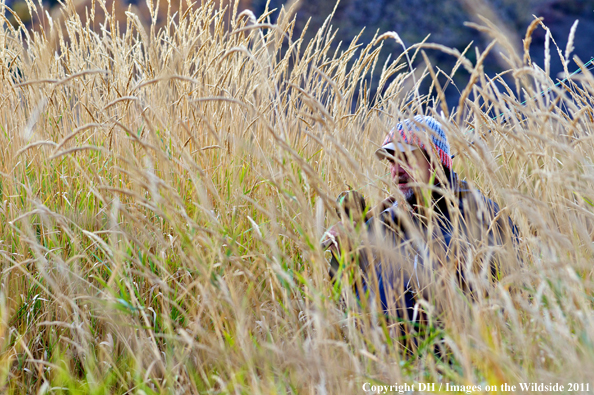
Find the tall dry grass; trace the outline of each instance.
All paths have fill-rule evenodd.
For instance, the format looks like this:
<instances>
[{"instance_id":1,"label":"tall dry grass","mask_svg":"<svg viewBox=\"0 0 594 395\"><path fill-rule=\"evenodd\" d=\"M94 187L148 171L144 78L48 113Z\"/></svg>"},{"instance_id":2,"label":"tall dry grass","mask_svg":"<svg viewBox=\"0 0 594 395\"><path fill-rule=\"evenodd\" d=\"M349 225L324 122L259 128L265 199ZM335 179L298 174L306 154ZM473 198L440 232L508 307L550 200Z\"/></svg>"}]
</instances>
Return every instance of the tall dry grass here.
<instances>
[{"instance_id":1,"label":"tall dry grass","mask_svg":"<svg viewBox=\"0 0 594 395\"><path fill-rule=\"evenodd\" d=\"M589 72L559 87L527 58L514 52L488 23L479 28L500 39L515 84L503 87L483 74L481 53L475 65L455 50L444 49L472 74L458 107L448 110L440 101L440 84L423 93L417 88L438 71L423 63L423 50L438 47L427 43L414 45L385 65L375 63L383 41L399 38L392 32L363 47L356 39L333 50L331 18L310 43L292 35L294 10L282 10L276 23L230 6L217 9L211 1L171 16L163 30L144 26L129 12L125 31L118 31L108 9L99 31L84 25L69 1L60 19L49 20L37 33L13 28L4 21L0 39L1 85L0 132L0 249L2 289L0 295L0 374L3 393L362 393L362 383L411 383L425 382L488 385L525 382L587 382L594 370L592 281L594 215L593 118L594 79ZM328 258L318 245L325 228L335 222L333 199L350 184L374 203L394 192L385 167L372 156L384 134L398 119L419 113L431 114L443 122L456 155L455 167L459 174L500 204L518 225L521 239L517 254L505 263L513 270L484 297L471 303L463 294L448 299L450 314L417 336L417 348L407 351L377 309L357 307L349 284L333 286L327 276ZM373 68L384 68L378 96L370 95L368 76ZM480 251L471 251L466 259L474 259ZM569 62L571 53L558 51Z\"/></svg>"}]
</instances>

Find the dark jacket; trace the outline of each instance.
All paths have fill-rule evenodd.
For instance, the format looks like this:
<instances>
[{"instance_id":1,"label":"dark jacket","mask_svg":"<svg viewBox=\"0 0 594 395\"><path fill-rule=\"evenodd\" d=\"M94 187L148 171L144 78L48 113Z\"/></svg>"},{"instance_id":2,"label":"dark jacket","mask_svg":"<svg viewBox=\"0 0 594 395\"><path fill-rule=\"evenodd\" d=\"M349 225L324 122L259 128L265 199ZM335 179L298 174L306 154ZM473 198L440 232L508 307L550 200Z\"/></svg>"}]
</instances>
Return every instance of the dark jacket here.
<instances>
[{"instance_id":1,"label":"dark jacket","mask_svg":"<svg viewBox=\"0 0 594 395\"><path fill-rule=\"evenodd\" d=\"M372 299L381 303L381 309L388 317L412 320L419 294L439 312L447 301L446 293L452 292L452 284L456 284L459 290L470 296L483 291L483 284L496 280L502 275L500 261L508 254L514 254L518 231L507 215L501 215L498 205L475 190L471 190L465 181L460 181L453 172L450 177L450 186L446 189L437 188L431 195L432 209L421 212L399 210L396 204L366 222L366 234L357 250L359 266L362 272L363 291ZM338 261L334 258L334 270Z\"/></svg>"}]
</instances>

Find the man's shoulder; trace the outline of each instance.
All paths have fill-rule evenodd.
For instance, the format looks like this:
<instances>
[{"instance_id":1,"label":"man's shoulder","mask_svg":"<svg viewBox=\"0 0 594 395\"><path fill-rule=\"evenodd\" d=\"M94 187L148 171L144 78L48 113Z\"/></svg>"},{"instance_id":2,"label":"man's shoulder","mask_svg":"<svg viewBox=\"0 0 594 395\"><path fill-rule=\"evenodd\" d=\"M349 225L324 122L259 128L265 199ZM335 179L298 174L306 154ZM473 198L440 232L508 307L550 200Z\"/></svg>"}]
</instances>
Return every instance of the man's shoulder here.
<instances>
[{"instance_id":1,"label":"man's shoulder","mask_svg":"<svg viewBox=\"0 0 594 395\"><path fill-rule=\"evenodd\" d=\"M470 187L467 181L460 180L456 180L455 187L455 191L458 197L461 208L472 210L480 210L482 207L488 211L492 216L496 216L500 209L496 202L488 198L479 189Z\"/></svg>"}]
</instances>

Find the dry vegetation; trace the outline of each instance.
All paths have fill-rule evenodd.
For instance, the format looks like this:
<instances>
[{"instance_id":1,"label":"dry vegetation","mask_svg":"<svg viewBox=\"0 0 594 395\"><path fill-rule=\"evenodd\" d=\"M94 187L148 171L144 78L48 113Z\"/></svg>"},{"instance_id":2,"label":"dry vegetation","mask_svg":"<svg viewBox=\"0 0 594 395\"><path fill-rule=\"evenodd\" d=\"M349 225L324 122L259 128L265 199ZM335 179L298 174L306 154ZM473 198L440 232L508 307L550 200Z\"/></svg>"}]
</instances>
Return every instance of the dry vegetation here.
<instances>
[{"instance_id":1,"label":"dry vegetation","mask_svg":"<svg viewBox=\"0 0 594 395\"><path fill-rule=\"evenodd\" d=\"M82 24L69 1L60 19L46 20L44 29L31 33L4 23L0 38L1 85L0 132L0 381L3 392L28 393L362 393L361 383L429 382L485 385L522 382L586 382L594 369L594 345L592 264L594 256L593 77L588 72L559 88L488 24L481 28L496 38L516 83L505 90L484 75L480 62L472 64L456 51L448 51L473 75L458 108L450 112L438 103L439 85L426 95L416 94L415 83L432 78L417 44L385 66L375 62L383 41L398 38L389 34L364 47L354 41L330 51L333 32L328 22L309 43L292 36L292 10L283 10L275 23L208 2L170 16L164 29L145 28L129 13L125 31L118 31L108 9L95 31ZM319 245L324 229L335 221L333 198L349 184L359 189L369 201L379 201L392 191L384 166L372 157L385 132L401 117L423 112L441 118L456 154L455 169L506 210L520 228L520 251L505 263L512 269L485 297L472 303L458 293L448 301L452 313L441 316L442 324L418 333L418 348L407 352L377 310L357 308L349 286L332 287L327 275L328 261ZM365 88L372 69L384 67L381 94L371 98ZM551 56L571 57L571 50L556 52L551 41ZM415 78L409 71L407 57L418 67ZM474 259L482 253L471 249L465 259ZM438 342L447 354L433 355ZM522 102L549 88L544 96Z\"/></svg>"}]
</instances>

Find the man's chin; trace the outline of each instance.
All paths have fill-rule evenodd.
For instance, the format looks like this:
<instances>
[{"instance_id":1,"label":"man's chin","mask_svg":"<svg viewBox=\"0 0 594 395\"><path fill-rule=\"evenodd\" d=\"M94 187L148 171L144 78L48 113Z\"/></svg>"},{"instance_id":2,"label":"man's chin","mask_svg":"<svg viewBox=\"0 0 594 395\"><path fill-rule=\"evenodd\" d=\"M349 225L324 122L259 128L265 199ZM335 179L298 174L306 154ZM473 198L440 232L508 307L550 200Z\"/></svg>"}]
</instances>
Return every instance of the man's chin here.
<instances>
[{"instance_id":1,"label":"man's chin","mask_svg":"<svg viewBox=\"0 0 594 395\"><path fill-rule=\"evenodd\" d=\"M414 189L406 184L399 184L398 187L400 191L403 195L406 201L407 200L408 200L414 196Z\"/></svg>"}]
</instances>

